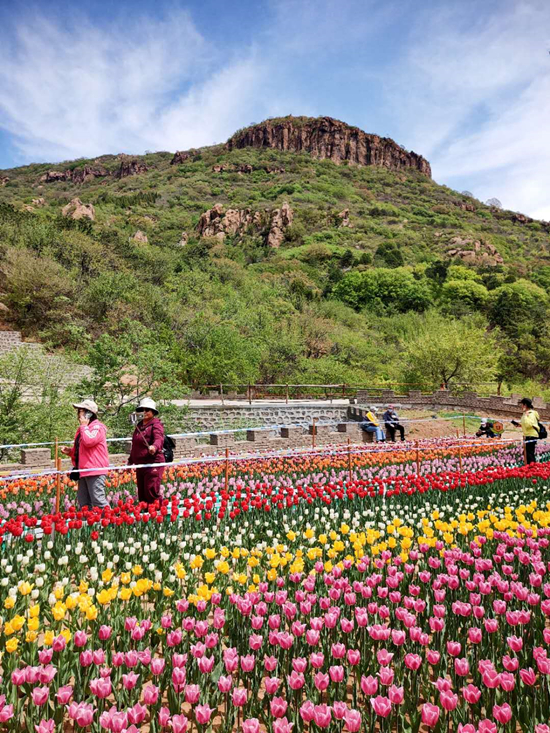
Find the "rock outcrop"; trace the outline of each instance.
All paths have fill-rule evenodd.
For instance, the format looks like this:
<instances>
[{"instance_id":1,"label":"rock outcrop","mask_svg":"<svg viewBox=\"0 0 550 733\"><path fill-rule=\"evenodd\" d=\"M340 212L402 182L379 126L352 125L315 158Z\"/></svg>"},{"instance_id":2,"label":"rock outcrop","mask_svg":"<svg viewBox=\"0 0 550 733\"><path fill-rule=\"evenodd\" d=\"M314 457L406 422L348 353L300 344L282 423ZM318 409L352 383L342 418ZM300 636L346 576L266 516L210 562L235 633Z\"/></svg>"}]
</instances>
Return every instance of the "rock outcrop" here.
<instances>
[{"instance_id":1,"label":"rock outcrop","mask_svg":"<svg viewBox=\"0 0 550 733\"><path fill-rule=\"evenodd\" d=\"M182 164L189 160L191 158L196 155L197 151L192 149L188 151L176 151L171 161L171 165Z\"/></svg>"},{"instance_id":2,"label":"rock outcrop","mask_svg":"<svg viewBox=\"0 0 550 733\"><path fill-rule=\"evenodd\" d=\"M223 241L226 235L233 236L237 234L243 234L247 227L252 226L260 230L263 226L262 216L261 212L254 212L249 209L231 209L225 210L221 204L216 204L213 208L203 213L200 218L197 227L197 231L200 237L215 237Z\"/></svg>"},{"instance_id":3,"label":"rock outcrop","mask_svg":"<svg viewBox=\"0 0 550 733\"><path fill-rule=\"evenodd\" d=\"M429 162L416 153L407 151L390 139L367 133L361 130L329 117L309 118L289 116L285 118L269 120L245 129L232 136L226 144L229 150L251 147L260 148L270 148L297 153L308 153L320 159L330 159L337 164L348 160L351 164L381 166L393 170L414 169L431 178L431 168Z\"/></svg>"},{"instance_id":4,"label":"rock outcrop","mask_svg":"<svg viewBox=\"0 0 550 733\"><path fill-rule=\"evenodd\" d=\"M197 231L200 237L214 237L223 241L226 235L233 236L242 236L249 227L265 237L266 243L269 247L278 248L284 239L287 229L293 222L293 212L286 201L281 207L270 212L253 211L249 209L225 209L221 204L217 204L211 209L202 214L197 225Z\"/></svg>"},{"instance_id":5,"label":"rock outcrop","mask_svg":"<svg viewBox=\"0 0 550 733\"><path fill-rule=\"evenodd\" d=\"M46 202L44 198L40 197L41 198L33 199L32 202L33 206L37 207L41 207L46 206Z\"/></svg>"},{"instance_id":6,"label":"rock outcrop","mask_svg":"<svg viewBox=\"0 0 550 733\"><path fill-rule=\"evenodd\" d=\"M449 242L449 248L446 254L450 257L457 257L467 264L494 266L504 263L504 260L494 245L482 240L477 240L455 236Z\"/></svg>"},{"instance_id":7,"label":"rock outcrop","mask_svg":"<svg viewBox=\"0 0 550 733\"><path fill-rule=\"evenodd\" d=\"M139 230L137 231L136 231L132 238L133 241L139 243L143 244L148 243L148 237L143 231Z\"/></svg>"},{"instance_id":8,"label":"rock outcrop","mask_svg":"<svg viewBox=\"0 0 550 733\"><path fill-rule=\"evenodd\" d=\"M10 180L8 176L0 176L0 187L2 187L6 185L9 181Z\"/></svg>"},{"instance_id":9,"label":"rock outcrop","mask_svg":"<svg viewBox=\"0 0 550 733\"><path fill-rule=\"evenodd\" d=\"M73 198L67 205L63 207L62 212L63 216L77 220L87 218L93 221L95 220L95 210L92 204L85 204L78 198Z\"/></svg>"},{"instance_id":10,"label":"rock outcrop","mask_svg":"<svg viewBox=\"0 0 550 733\"><path fill-rule=\"evenodd\" d=\"M177 244L178 246L183 247L187 245L188 244L189 236L187 232L183 231L181 235L181 237L178 243Z\"/></svg>"},{"instance_id":11,"label":"rock outcrop","mask_svg":"<svg viewBox=\"0 0 550 733\"><path fill-rule=\"evenodd\" d=\"M235 172L241 174L249 174L256 170L262 170L270 174L279 174L285 172L285 168L273 166L253 166L249 164L236 165L232 164L218 164L211 167L214 173Z\"/></svg>"},{"instance_id":12,"label":"rock outcrop","mask_svg":"<svg viewBox=\"0 0 550 733\"><path fill-rule=\"evenodd\" d=\"M77 184L82 184L90 181L96 178L110 176L109 171L102 167L95 167L87 165L78 168L63 170L65 171L50 170L40 178L40 182L47 183L63 182L68 181Z\"/></svg>"},{"instance_id":13,"label":"rock outcrop","mask_svg":"<svg viewBox=\"0 0 550 733\"><path fill-rule=\"evenodd\" d=\"M130 176L143 174L148 171L148 167L136 159L130 159L124 156L118 170L115 174L115 178L121 179Z\"/></svg>"},{"instance_id":14,"label":"rock outcrop","mask_svg":"<svg viewBox=\"0 0 550 733\"><path fill-rule=\"evenodd\" d=\"M352 228L353 226L351 223L349 216L349 209L347 208L337 214L336 216L338 223L339 228Z\"/></svg>"},{"instance_id":15,"label":"rock outcrop","mask_svg":"<svg viewBox=\"0 0 550 733\"><path fill-rule=\"evenodd\" d=\"M278 248L284 240L285 235L287 228L293 223L293 212L286 201L280 208L273 211L271 216L270 227L267 237L266 243L271 248Z\"/></svg>"}]
</instances>

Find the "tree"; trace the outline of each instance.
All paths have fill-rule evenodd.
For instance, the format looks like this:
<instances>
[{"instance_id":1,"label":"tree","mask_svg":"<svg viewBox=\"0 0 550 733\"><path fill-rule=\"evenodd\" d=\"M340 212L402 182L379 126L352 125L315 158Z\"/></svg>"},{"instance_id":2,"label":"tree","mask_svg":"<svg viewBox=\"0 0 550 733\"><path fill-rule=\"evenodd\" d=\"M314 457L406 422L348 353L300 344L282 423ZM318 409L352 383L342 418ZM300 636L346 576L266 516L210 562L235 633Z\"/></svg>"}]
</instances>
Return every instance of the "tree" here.
<instances>
[{"instance_id":1,"label":"tree","mask_svg":"<svg viewBox=\"0 0 550 733\"><path fill-rule=\"evenodd\" d=\"M465 190L461 192L462 195L470 198L474 198L473 194L469 191L467 190Z\"/></svg>"},{"instance_id":2,"label":"tree","mask_svg":"<svg viewBox=\"0 0 550 733\"><path fill-rule=\"evenodd\" d=\"M529 333L536 338L546 331L546 319L548 314L549 298L545 290L530 281L524 279L520 279L515 282L503 285L490 292L489 309L491 322L495 325L500 326L511 338L516 338L523 334Z\"/></svg>"},{"instance_id":3,"label":"tree","mask_svg":"<svg viewBox=\"0 0 550 733\"><path fill-rule=\"evenodd\" d=\"M430 305L431 297L426 279L416 280L411 272L405 268L388 269L384 268L376 268L365 271L355 271L347 274L336 286L333 291L335 296L356 309L367 308L390 313L395 312L417 311L422 312Z\"/></svg>"},{"instance_id":4,"label":"tree","mask_svg":"<svg viewBox=\"0 0 550 733\"><path fill-rule=\"evenodd\" d=\"M115 338L108 334L104 334L93 343L89 350L88 361L92 369L91 375L79 382L78 389L80 397L93 397L100 407L102 418L114 432L123 435L128 432L128 416L142 397L149 396L163 404L163 417L164 421L173 412L181 413L181 407L173 411L170 401L175 398L181 398L188 392L187 387L178 382L176 375L176 366L172 358L170 347L159 339L159 336L135 321L127 321L121 325L121 334Z\"/></svg>"},{"instance_id":5,"label":"tree","mask_svg":"<svg viewBox=\"0 0 550 733\"><path fill-rule=\"evenodd\" d=\"M67 364L63 359L52 356L46 356L39 351L23 346L0 357L0 444L28 442L52 441L56 437L67 440L73 436L76 425L72 406L74 395L71 389L64 386L64 379L67 369ZM10 452L3 449L2 458Z\"/></svg>"},{"instance_id":6,"label":"tree","mask_svg":"<svg viewBox=\"0 0 550 733\"><path fill-rule=\"evenodd\" d=\"M502 209L502 204L499 199L495 198L491 198L486 201L486 205L491 207L493 208Z\"/></svg>"},{"instance_id":7,"label":"tree","mask_svg":"<svg viewBox=\"0 0 550 733\"><path fill-rule=\"evenodd\" d=\"M393 242L385 242L380 244L375 253L375 257L381 259L384 265L391 268L396 268L402 266L404 263L404 259L401 251L398 245Z\"/></svg>"},{"instance_id":8,"label":"tree","mask_svg":"<svg viewBox=\"0 0 550 733\"><path fill-rule=\"evenodd\" d=\"M481 310L486 307L489 297L489 292L484 285L473 280L464 279L462 280L450 280L444 283L441 290L441 300L446 312L459 316L477 310Z\"/></svg>"},{"instance_id":9,"label":"tree","mask_svg":"<svg viewBox=\"0 0 550 733\"><path fill-rule=\"evenodd\" d=\"M468 383L472 384L491 381L495 378L500 351L495 335L487 333L484 321L477 317L467 317L460 320L450 319L434 311L429 311L423 318L417 333L411 341L403 343L405 368L405 381L437 388L442 385L449 388L458 383Z\"/></svg>"}]
</instances>

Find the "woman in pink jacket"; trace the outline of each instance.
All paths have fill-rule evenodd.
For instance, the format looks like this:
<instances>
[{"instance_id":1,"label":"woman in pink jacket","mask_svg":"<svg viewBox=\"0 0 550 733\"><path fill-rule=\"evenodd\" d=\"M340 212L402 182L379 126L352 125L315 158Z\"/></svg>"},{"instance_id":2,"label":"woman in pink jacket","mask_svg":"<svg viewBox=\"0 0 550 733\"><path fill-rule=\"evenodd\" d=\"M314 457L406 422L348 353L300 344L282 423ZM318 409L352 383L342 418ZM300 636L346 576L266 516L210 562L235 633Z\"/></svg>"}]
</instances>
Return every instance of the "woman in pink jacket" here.
<instances>
[{"instance_id":1,"label":"woman in pink jacket","mask_svg":"<svg viewBox=\"0 0 550 733\"><path fill-rule=\"evenodd\" d=\"M105 483L107 472L106 468L109 464L109 458L106 439L106 426L97 419L98 408L96 403L91 400L84 400L80 403L72 404L77 411L79 425L72 448L64 447L61 451L72 458L73 465L79 476L77 496L79 507L90 506L104 507L108 505L105 495Z\"/></svg>"}]
</instances>

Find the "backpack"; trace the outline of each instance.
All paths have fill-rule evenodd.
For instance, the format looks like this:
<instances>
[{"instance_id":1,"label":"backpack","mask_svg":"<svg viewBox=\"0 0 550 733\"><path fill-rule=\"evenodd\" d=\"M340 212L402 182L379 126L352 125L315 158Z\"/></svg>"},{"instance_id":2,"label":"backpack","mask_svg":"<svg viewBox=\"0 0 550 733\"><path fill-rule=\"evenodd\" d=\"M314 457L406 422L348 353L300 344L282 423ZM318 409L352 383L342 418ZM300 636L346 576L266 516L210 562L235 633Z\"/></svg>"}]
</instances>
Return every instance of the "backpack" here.
<instances>
[{"instance_id":1,"label":"backpack","mask_svg":"<svg viewBox=\"0 0 550 733\"><path fill-rule=\"evenodd\" d=\"M173 462L174 458L174 451L176 444L174 440L169 436L165 434L163 445L163 451L165 459L165 462L170 463L168 462Z\"/></svg>"},{"instance_id":2,"label":"backpack","mask_svg":"<svg viewBox=\"0 0 550 733\"><path fill-rule=\"evenodd\" d=\"M539 439L545 439L548 437L548 433L546 428L543 424L539 422L538 425Z\"/></svg>"}]
</instances>

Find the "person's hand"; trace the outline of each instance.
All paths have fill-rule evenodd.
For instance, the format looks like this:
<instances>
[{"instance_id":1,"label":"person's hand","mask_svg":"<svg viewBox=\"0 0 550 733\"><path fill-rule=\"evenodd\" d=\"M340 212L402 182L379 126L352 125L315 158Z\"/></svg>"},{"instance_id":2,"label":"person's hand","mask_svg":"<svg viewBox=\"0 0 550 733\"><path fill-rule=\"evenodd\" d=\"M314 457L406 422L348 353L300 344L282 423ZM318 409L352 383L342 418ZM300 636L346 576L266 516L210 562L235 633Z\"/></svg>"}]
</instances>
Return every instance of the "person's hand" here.
<instances>
[{"instance_id":1,"label":"person's hand","mask_svg":"<svg viewBox=\"0 0 550 733\"><path fill-rule=\"evenodd\" d=\"M88 426L89 424L89 419L84 416L85 415L80 415L78 419L81 426Z\"/></svg>"},{"instance_id":2,"label":"person's hand","mask_svg":"<svg viewBox=\"0 0 550 733\"><path fill-rule=\"evenodd\" d=\"M148 450L151 455L155 455L157 450L155 446L154 445L150 445L152 446L149 446Z\"/></svg>"},{"instance_id":3,"label":"person's hand","mask_svg":"<svg viewBox=\"0 0 550 733\"><path fill-rule=\"evenodd\" d=\"M61 448L61 452L65 455L69 455L71 454L71 450L69 447L65 446L64 446Z\"/></svg>"}]
</instances>

